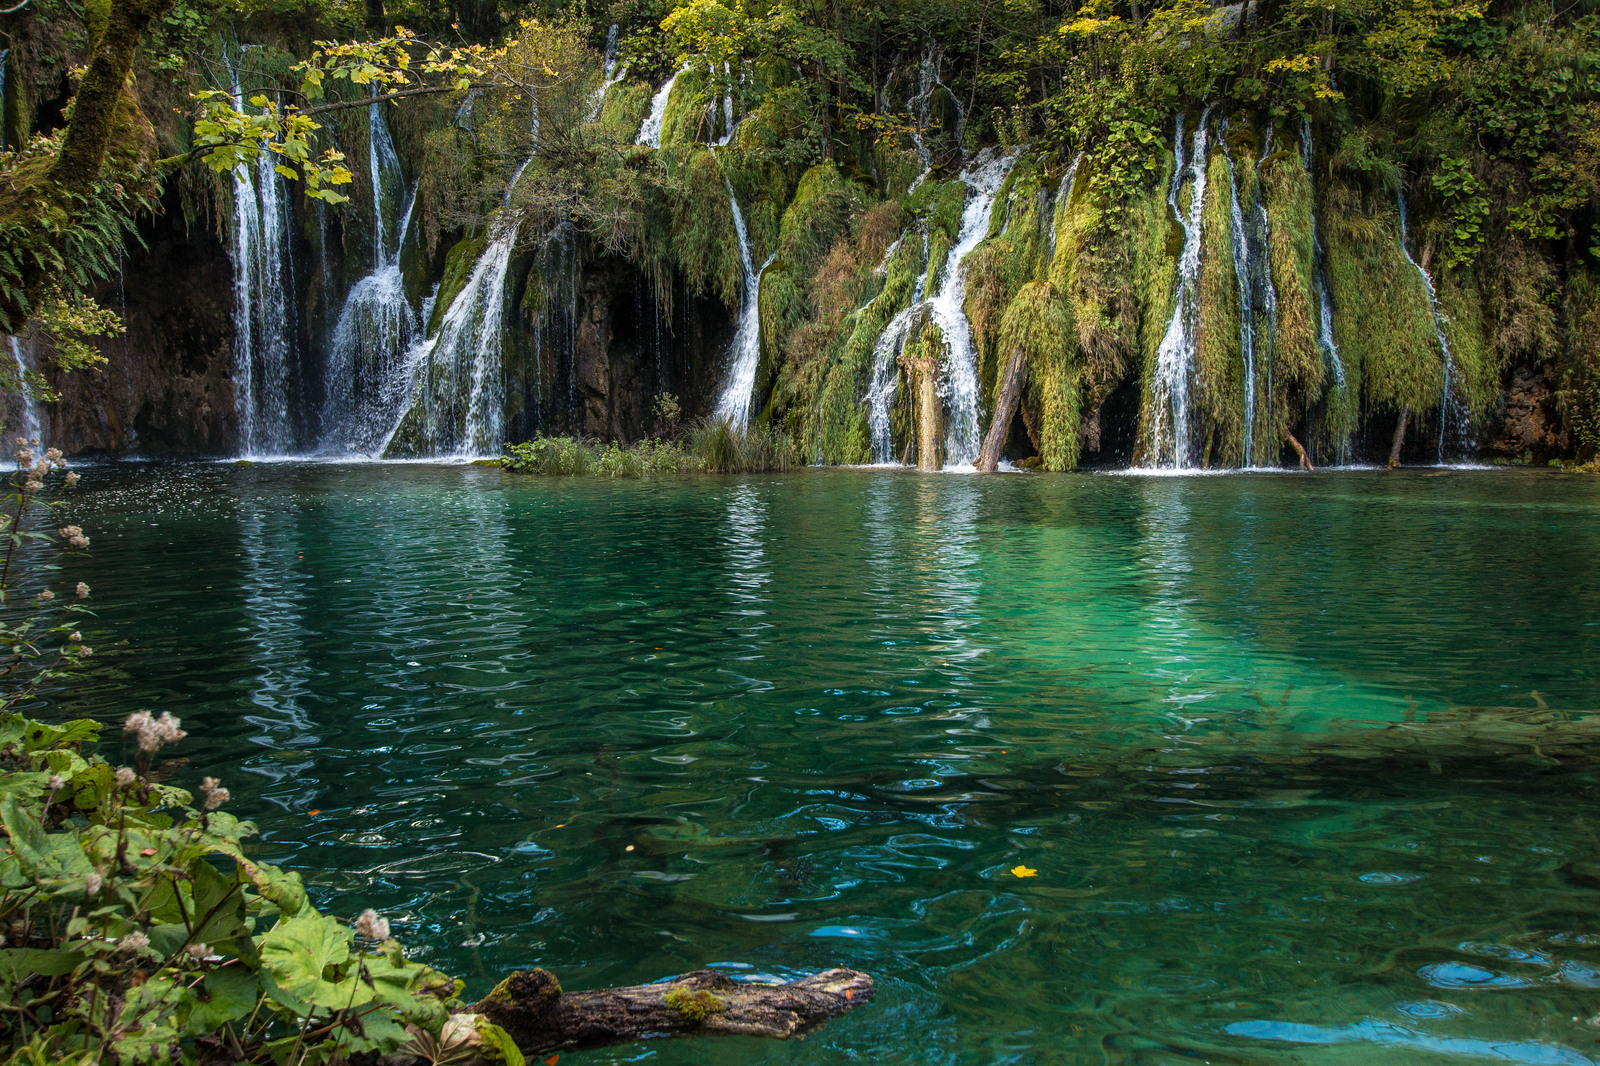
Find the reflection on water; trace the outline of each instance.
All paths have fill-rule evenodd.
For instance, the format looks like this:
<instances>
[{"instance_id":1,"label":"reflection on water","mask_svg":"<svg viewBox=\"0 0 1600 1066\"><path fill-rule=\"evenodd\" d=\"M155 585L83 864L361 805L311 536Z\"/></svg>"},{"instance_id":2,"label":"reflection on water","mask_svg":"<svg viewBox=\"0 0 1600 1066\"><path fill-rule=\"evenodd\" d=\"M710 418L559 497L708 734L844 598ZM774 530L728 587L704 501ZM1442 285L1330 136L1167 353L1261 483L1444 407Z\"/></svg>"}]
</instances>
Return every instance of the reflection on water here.
<instances>
[{"instance_id":1,"label":"reflection on water","mask_svg":"<svg viewBox=\"0 0 1600 1066\"><path fill-rule=\"evenodd\" d=\"M1600 485L1546 474L1341 473L1318 478L925 478L898 471L809 471L785 477L633 484L548 482L467 467L140 467L93 469L80 514L97 547L80 576L96 589L96 672L69 709L115 719L141 704L179 713L190 731L178 780L220 771L244 816L263 820L262 857L296 867L335 914L378 906L430 961L465 975L478 991L514 965L547 964L572 988L646 980L709 964L749 978L852 965L875 974L877 1001L803 1043L659 1043L571 1056L580 1062L1176 1063L1587 1062L1596 1057L1600 945L1600 800L1584 743L1541 750L1436 745L1429 721L1545 722L1580 731L1595 700L1600 644ZM1399 744L1347 743L1383 723L1408 723Z\"/></svg>"}]
</instances>

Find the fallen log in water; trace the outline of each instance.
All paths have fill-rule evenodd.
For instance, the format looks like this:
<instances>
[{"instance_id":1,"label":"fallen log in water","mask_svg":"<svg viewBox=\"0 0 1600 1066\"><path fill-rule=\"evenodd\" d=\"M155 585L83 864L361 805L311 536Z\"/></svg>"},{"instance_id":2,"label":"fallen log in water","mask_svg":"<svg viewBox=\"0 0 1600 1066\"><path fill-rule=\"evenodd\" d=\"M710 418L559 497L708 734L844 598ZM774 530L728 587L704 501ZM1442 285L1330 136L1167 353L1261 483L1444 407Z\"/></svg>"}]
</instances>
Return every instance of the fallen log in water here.
<instances>
[{"instance_id":1,"label":"fallen log in water","mask_svg":"<svg viewBox=\"0 0 1600 1066\"><path fill-rule=\"evenodd\" d=\"M716 970L695 971L662 983L564 993L555 977L546 970L517 971L465 1014L453 1017L445 1035L445 1048L464 1059L472 1057L462 1043L478 1043L474 1025L478 1016L502 1028L529 1060L555 1052L609 1045L647 1038L713 1035L748 1035L783 1039L803 1036L829 1019L873 998L874 986L870 976L850 969L831 969L785 984L736 982ZM405 1066L437 1058L437 1054L418 1056L391 1056L385 1066ZM478 1058L489 1062L492 1053Z\"/></svg>"}]
</instances>

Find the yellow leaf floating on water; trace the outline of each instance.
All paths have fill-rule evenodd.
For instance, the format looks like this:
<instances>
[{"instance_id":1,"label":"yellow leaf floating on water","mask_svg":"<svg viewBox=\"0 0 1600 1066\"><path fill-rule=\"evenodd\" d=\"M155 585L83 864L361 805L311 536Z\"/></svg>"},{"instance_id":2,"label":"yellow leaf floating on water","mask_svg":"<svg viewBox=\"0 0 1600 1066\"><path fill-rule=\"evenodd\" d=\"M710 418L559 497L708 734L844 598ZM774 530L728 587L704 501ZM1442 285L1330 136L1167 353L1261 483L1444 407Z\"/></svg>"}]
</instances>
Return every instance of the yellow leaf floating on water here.
<instances>
[{"instance_id":1,"label":"yellow leaf floating on water","mask_svg":"<svg viewBox=\"0 0 1600 1066\"><path fill-rule=\"evenodd\" d=\"M1019 878L1033 877L1037 875L1037 870L1029 868L1024 865L1019 865L1009 870L1013 875Z\"/></svg>"}]
</instances>

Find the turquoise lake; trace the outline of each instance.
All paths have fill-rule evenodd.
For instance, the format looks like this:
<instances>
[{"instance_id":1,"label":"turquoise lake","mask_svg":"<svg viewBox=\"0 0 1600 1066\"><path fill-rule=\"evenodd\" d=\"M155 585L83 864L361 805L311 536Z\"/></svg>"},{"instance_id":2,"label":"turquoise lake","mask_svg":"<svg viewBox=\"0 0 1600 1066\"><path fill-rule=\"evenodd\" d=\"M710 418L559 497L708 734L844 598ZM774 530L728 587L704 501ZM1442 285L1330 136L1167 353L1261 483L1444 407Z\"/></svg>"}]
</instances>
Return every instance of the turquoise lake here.
<instances>
[{"instance_id":1,"label":"turquoise lake","mask_svg":"<svg viewBox=\"0 0 1600 1066\"><path fill-rule=\"evenodd\" d=\"M562 1063L1600 1063L1600 720L1587 755L1464 743L1449 722L1582 725L1600 706L1600 479L1549 472L1437 470L1169 478L1107 475L926 476L885 470L806 470L782 476L619 482L541 480L458 466L127 464L89 467L68 514L95 538L92 558L68 561L60 579L93 585L95 668L58 712L117 720L138 707L173 711L189 730L171 779L223 778L238 814L261 821L260 857L299 870L323 907L346 918L376 906L418 957L463 976L477 995L514 967L545 965L570 989L648 981L708 965L748 979L786 978L841 964L872 973L878 997L803 1041L656 1041L562 1056Z\"/></svg>"}]
</instances>

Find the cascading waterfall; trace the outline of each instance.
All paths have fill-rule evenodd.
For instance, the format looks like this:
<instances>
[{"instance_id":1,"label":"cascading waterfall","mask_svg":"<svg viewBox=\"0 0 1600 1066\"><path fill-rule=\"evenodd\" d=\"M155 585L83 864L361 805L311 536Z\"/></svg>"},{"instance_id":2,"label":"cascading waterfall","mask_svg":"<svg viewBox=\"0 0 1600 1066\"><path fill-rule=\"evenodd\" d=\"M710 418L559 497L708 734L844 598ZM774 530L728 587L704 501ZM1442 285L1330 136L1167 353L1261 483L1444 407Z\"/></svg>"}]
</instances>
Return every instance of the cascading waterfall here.
<instances>
[{"instance_id":1,"label":"cascading waterfall","mask_svg":"<svg viewBox=\"0 0 1600 1066\"><path fill-rule=\"evenodd\" d=\"M532 152L510 179L500 211L490 226L487 244L461 290L449 306L435 335L417 340L406 354L409 404L383 442L382 453L387 456L422 454L468 456L498 453L502 446L504 413L503 332L506 281L522 217L509 206L516 186L538 152L539 118L536 98L531 109Z\"/></svg>"},{"instance_id":2,"label":"cascading waterfall","mask_svg":"<svg viewBox=\"0 0 1600 1066\"><path fill-rule=\"evenodd\" d=\"M688 67L683 67L673 74L657 91L652 100L651 110L641 126L635 144L656 148L660 147L665 115L671 92L677 78Z\"/></svg>"},{"instance_id":3,"label":"cascading waterfall","mask_svg":"<svg viewBox=\"0 0 1600 1066\"><path fill-rule=\"evenodd\" d=\"M956 243L949 253L941 286L928 303L932 318L939 326L945 346L945 360L939 389L946 402L946 457L953 466L970 465L976 458L982 440L979 419L980 390L970 324L965 313L965 259L987 236L996 197L1017 156L985 151L959 177L969 188Z\"/></svg>"},{"instance_id":4,"label":"cascading waterfall","mask_svg":"<svg viewBox=\"0 0 1600 1066\"><path fill-rule=\"evenodd\" d=\"M1258 160L1253 217L1255 226L1252 236L1252 265L1265 319L1265 329L1256 332L1256 350L1264 367L1265 409L1270 413L1273 404L1274 356L1277 333L1277 304L1275 284L1271 268L1270 249L1271 228L1262 193L1261 166L1265 159L1272 154L1275 128L1269 121L1264 133L1261 154ZM1254 455L1246 455L1247 465L1256 465Z\"/></svg>"},{"instance_id":5,"label":"cascading waterfall","mask_svg":"<svg viewBox=\"0 0 1600 1066\"><path fill-rule=\"evenodd\" d=\"M759 271L754 267L745 222L731 184L725 177L739 247L743 277L742 304L732 348L732 365L714 410L713 418L741 429L748 425L760 355L759 287L761 274L772 261L771 256Z\"/></svg>"},{"instance_id":6,"label":"cascading waterfall","mask_svg":"<svg viewBox=\"0 0 1600 1066\"><path fill-rule=\"evenodd\" d=\"M1146 447L1150 465L1184 469L1190 465L1189 387L1195 368L1198 331L1199 283L1210 108L1203 112L1186 155L1184 115L1177 116L1174 140L1175 165L1168 198L1170 209L1183 227L1185 237L1178 265L1178 276L1172 316L1159 347L1147 401L1149 436ZM1187 212L1180 210L1179 199L1187 175L1192 195Z\"/></svg>"},{"instance_id":7,"label":"cascading waterfall","mask_svg":"<svg viewBox=\"0 0 1600 1066\"><path fill-rule=\"evenodd\" d=\"M253 167L243 162L233 172L234 212L231 254L234 279L234 377L242 453L249 455L284 455L293 445L289 420L291 371L295 357L289 205L271 152L259 151ZM232 94L235 108L243 111L243 95L237 70L233 72Z\"/></svg>"},{"instance_id":8,"label":"cascading waterfall","mask_svg":"<svg viewBox=\"0 0 1600 1066\"><path fill-rule=\"evenodd\" d=\"M1314 284L1317 294L1319 314L1319 345L1329 366L1333 371L1341 408L1348 411L1351 405L1350 388L1345 367L1334 335L1331 291L1326 272L1326 254L1320 235L1320 225L1313 202L1312 229L1314 261ZM1314 146L1309 119L1302 116L1300 135L1302 161L1310 182L1315 183L1314 158ZM1337 460L1342 463L1348 460L1349 448L1348 434L1336 431Z\"/></svg>"},{"instance_id":9,"label":"cascading waterfall","mask_svg":"<svg viewBox=\"0 0 1600 1066\"><path fill-rule=\"evenodd\" d=\"M397 153L383 114L383 104L371 104L369 108L369 172L374 208L374 267L381 268L393 255L398 256L398 242L392 250L388 238L394 227L390 224L393 216L406 213L402 203L405 198L403 178Z\"/></svg>"},{"instance_id":10,"label":"cascading waterfall","mask_svg":"<svg viewBox=\"0 0 1600 1066\"><path fill-rule=\"evenodd\" d=\"M617 50L619 26L613 23L608 31L604 54L602 82L589 96L587 119L594 122L598 118L603 107L606 95L611 88L626 75L626 67L619 67Z\"/></svg>"},{"instance_id":11,"label":"cascading waterfall","mask_svg":"<svg viewBox=\"0 0 1600 1066\"><path fill-rule=\"evenodd\" d=\"M1401 249L1407 261L1416 271L1425 286L1436 337L1443 359L1443 384L1440 413L1440 430L1438 450L1438 461L1443 464L1446 430L1451 419L1451 408L1454 401L1454 364L1453 353L1445 333L1436 290L1430 274L1413 258L1409 250L1408 223L1403 183L1397 189L1401 233L1400 240Z\"/></svg>"},{"instance_id":12,"label":"cascading waterfall","mask_svg":"<svg viewBox=\"0 0 1600 1066\"><path fill-rule=\"evenodd\" d=\"M890 415L897 393L899 377L897 360L912 329L918 322L928 318L939 326L945 350L939 391L946 409L945 455L952 466L970 465L975 459L981 443L977 370L970 323L964 310L966 257L987 237L996 198L1017 157L984 150L959 177L969 190L956 242L947 255L944 272L931 299L923 300L924 282L920 277L910 306L899 312L883 331L874 346L873 376L867 392L869 430L874 463L893 463ZM927 237L924 233L924 262L927 255Z\"/></svg>"},{"instance_id":13,"label":"cascading waterfall","mask_svg":"<svg viewBox=\"0 0 1600 1066\"><path fill-rule=\"evenodd\" d=\"M9 435L31 441L42 437L42 417L33 390L28 381L29 367L24 355L22 342L16 337L8 335L6 339L12 356L17 384L17 394L8 398L5 429Z\"/></svg>"},{"instance_id":14,"label":"cascading waterfall","mask_svg":"<svg viewBox=\"0 0 1600 1066\"><path fill-rule=\"evenodd\" d=\"M326 358L320 440L320 450L341 454L371 454L382 444L406 399L409 384L405 356L421 329L421 320L407 296L400 258L409 234L415 200L414 193L407 195L399 212L399 232L392 244L387 240L385 218L390 191L404 193L403 179L380 104L370 106L369 141L375 147L369 152L370 180L373 192L375 247L382 257L376 269L351 288L333 331Z\"/></svg>"},{"instance_id":15,"label":"cascading waterfall","mask_svg":"<svg viewBox=\"0 0 1600 1066\"><path fill-rule=\"evenodd\" d=\"M942 58L936 48L929 46L925 51L919 66L919 79L918 92L907 101L916 119L910 131L911 138L925 169L931 167L933 160L930 152L925 143L924 132L932 123L931 101L936 89L943 88L949 91L940 78L939 69ZM957 120L953 138L958 151L965 155L964 141L965 113L958 97L950 93L951 100L956 111Z\"/></svg>"},{"instance_id":16,"label":"cascading waterfall","mask_svg":"<svg viewBox=\"0 0 1600 1066\"><path fill-rule=\"evenodd\" d=\"M1224 119L1222 143L1229 167L1230 205L1233 262L1238 290L1240 323L1240 344L1243 373L1242 447L1243 465L1250 466L1253 458L1255 407L1255 345L1254 290L1250 258L1251 251L1242 208L1239 200L1236 165L1227 138L1227 123Z\"/></svg>"}]
</instances>

